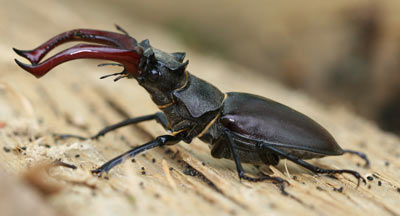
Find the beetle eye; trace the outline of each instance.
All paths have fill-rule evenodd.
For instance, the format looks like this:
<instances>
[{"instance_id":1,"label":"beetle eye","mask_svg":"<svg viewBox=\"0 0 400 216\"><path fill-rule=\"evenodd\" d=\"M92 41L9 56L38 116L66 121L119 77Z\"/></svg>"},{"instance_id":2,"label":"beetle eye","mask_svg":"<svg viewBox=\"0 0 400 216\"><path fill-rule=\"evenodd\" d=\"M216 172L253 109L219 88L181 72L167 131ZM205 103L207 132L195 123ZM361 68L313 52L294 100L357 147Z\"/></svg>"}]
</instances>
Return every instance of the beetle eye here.
<instances>
[{"instance_id":1,"label":"beetle eye","mask_svg":"<svg viewBox=\"0 0 400 216\"><path fill-rule=\"evenodd\" d=\"M149 80L153 82L158 80L158 79L160 76L160 72L154 69L152 71L151 69L149 76Z\"/></svg>"}]
</instances>

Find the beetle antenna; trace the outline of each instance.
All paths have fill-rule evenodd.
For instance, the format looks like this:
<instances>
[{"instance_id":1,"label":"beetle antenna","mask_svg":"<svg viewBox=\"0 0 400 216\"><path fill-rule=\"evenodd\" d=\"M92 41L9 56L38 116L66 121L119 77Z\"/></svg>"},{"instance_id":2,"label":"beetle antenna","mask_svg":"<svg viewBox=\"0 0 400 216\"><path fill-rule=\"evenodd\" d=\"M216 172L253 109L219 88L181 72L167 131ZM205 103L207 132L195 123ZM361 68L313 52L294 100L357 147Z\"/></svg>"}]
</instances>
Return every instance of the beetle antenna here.
<instances>
[{"instance_id":1,"label":"beetle antenna","mask_svg":"<svg viewBox=\"0 0 400 216\"><path fill-rule=\"evenodd\" d=\"M125 69L124 71L116 73L114 73L106 75L100 77L100 79L104 79L112 76L122 75L126 75Z\"/></svg>"},{"instance_id":2,"label":"beetle antenna","mask_svg":"<svg viewBox=\"0 0 400 216\"><path fill-rule=\"evenodd\" d=\"M122 64L116 63L104 63L96 65L99 67L110 66L124 66Z\"/></svg>"},{"instance_id":3,"label":"beetle antenna","mask_svg":"<svg viewBox=\"0 0 400 216\"><path fill-rule=\"evenodd\" d=\"M114 83L115 82L123 78L125 78L129 76L126 74L123 75L119 76L118 77L114 79Z\"/></svg>"}]
</instances>

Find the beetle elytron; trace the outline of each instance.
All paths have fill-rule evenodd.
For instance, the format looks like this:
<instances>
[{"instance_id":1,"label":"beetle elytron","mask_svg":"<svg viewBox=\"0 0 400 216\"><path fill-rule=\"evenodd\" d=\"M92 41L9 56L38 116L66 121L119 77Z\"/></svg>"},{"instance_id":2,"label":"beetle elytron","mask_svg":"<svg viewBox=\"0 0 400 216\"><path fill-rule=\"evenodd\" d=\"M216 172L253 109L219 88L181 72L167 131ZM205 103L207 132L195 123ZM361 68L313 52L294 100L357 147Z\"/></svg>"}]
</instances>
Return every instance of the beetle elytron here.
<instances>
[{"instance_id":1,"label":"beetle elytron","mask_svg":"<svg viewBox=\"0 0 400 216\"><path fill-rule=\"evenodd\" d=\"M115 81L124 78L135 78L141 86L147 90L153 101L162 112L130 119L105 128L91 138L95 139L113 130L127 125L150 120L156 120L171 134L159 136L152 141L137 147L109 161L91 172L101 175L125 160L149 149L165 145L173 145L181 141L190 143L194 137L198 137L209 145L212 157L232 159L235 163L239 177L251 181L271 180L282 185L284 180L280 178L266 175L256 178L246 175L241 163L276 165L280 159L285 158L316 173L348 173L357 178L358 184L364 179L358 172L351 170L320 169L302 160L333 155L341 155L347 152L361 156L369 164L367 157L362 153L349 150L343 150L329 133L321 126L306 116L284 105L262 97L250 94L233 92L223 93L209 83L189 73L186 69L188 61L184 62L185 53L167 53L152 47L147 39L139 43L118 25L117 28L123 34L98 30L82 29L71 30L56 36L35 49L26 51L14 49L17 54L29 60L31 65L25 64L15 60L18 65L38 78L44 75L55 66L67 61L82 58L89 58L109 60L116 62L102 65L118 65L124 68L122 72L101 77L116 76ZM97 44L79 44L63 51L40 63L41 59L51 50L61 44L70 41L83 41ZM64 135L69 137L74 135Z\"/></svg>"}]
</instances>

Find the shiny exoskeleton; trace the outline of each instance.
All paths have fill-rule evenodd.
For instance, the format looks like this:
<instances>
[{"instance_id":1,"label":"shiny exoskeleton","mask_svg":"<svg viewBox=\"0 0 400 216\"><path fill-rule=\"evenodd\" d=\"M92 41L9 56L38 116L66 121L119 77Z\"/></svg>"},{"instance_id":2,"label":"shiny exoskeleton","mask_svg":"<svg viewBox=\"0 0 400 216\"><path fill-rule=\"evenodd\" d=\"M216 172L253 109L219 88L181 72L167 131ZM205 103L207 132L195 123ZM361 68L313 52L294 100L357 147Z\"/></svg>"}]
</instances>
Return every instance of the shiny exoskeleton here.
<instances>
[{"instance_id":1,"label":"shiny exoskeleton","mask_svg":"<svg viewBox=\"0 0 400 216\"><path fill-rule=\"evenodd\" d=\"M139 43L122 29L116 26L123 34L98 30L78 29L69 31L56 36L35 49L25 51L14 49L16 53L30 61L31 65L25 64L15 60L19 66L39 78L56 66L67 61L80 58L90 58L110 60L118 63L107 63L102 65L116 65L125 68L122 72L108 75L101 77L117 76L114 81L124 78L135 78L141 86L147 90L153 101L161 111L154 114L129 119L105 128L90 139L95 139L113 130L127 125L150 120L155 120L159 123L168 131L170 135L162 135L147 143L137 147L111 160L100 167L92 171L101 175L126 159L149 149L165 145L173 145L181 141L190 143L194 137L198 137L209 145L213 157L230 159L235 162L239 177L252 181L259 181L267 179L283 184L284 180L266 175L256 178L247 176L240 162L256 164L276 165L283 158L290 160L316 173L348 173L357 178L359 184L360 180L365 181L358 172L351 170L320 169L302 160L333 155L341 155L347 152L358 155L366 161L366 167L369 163L367 157L359 152L342 149L325 129L308 117L284 105L260 96L237 92L223 93L209 83L189 73L186 69L188 61L184 62L185 53L167 53L152 47L147 39ZM85 41L97 44L79 44L71 48L67 49L40 63L41 59L56 46L69 41ZM82 137L71 135L63 135L63 137Z\"/></svg>"}]
</instances>

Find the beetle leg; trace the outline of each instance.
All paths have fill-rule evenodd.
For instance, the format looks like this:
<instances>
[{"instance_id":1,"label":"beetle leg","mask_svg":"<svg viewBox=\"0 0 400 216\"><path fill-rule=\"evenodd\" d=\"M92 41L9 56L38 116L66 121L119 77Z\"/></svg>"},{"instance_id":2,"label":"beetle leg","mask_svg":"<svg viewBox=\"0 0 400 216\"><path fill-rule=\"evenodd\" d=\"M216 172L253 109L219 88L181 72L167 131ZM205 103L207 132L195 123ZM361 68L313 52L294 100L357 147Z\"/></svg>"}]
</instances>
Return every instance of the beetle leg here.
<instances>
[{"instance_id":1,"label":"beetle leg","mask_svg":"<svg viewBox=\"0 0 400 216\"><path fill-rule=\"evenodd\" d=\"M236 165L237 170L239 177L239 179L243 179L254 182L258 182L266 180L270 180L278 184L279 184L281 192L286 195L288 194L285 190L284 182L285 184L285 182L289 184L287 181L282 179L282 178L265 175L261 177L256 178L250 177L246 175L244 169L241 164L240 158L238 156L234 146L235 145L230 131L226 129L225 128L224 133L228 139L228 144L234 161Z\"/></svg>"},{"instance_id":2,"label":"beetle leg","mask_svg":"<svg viewBox=\"0 0 400 216\"><path fill-rule=\"evenodd\" d=\"M356 155L358 156L365 161L364 167L367 168L371 167L370 166L370 162L366 154L362 153L362 152L346 149L345 148L344 153L346 153Z\"/></svg>"},{"instance_id":3,"label":"beetle leg","mask_svg":"<svg viewBox=\"0 0 400 216\"><path fill-rule=\"evenodd\" d=\"M137 41L134 38L127 35L111 32L97 30L85 29L75 29L60 34L52 38L38 47L32 50L20 50L13 48L16 53L21 56L28 59L32 64L38 64L43 57L49 52L56 47L64 43L72 41L82 41L101 44L138 51Z\"/></svg>"},{"instance_id":4,"label":"beetle leg","mask_svg":"<svg viewBox=\"0 0 400 216\"><path fill-rule=\"evenodd\" d=\"M134 157L138 154L153 148L158 147L165 145L173 145L178 143L181 139L175 136L167 135L162 135L164 136L159 136L154 140L140 146L138 146L112 159L104 164L100 167L96 169L91 171L92 173L97 174L101 177L103 173L108 173L112 168L130 158Z\"/></svg>"},{"instance_id":5,"label":"beetle leg","mask_svg":"<svg viewBox=\"0 0 400 216\"><path fill-rule=\"evenodd\" d=\"M139 73L137 68L140 57L140 55L134 51L130 50L96 45L79 44L74 46L59 53L43 62L39 64L29 65L15 60L18 65L25 70L29 72L38 78L44 75L53 68L58 65L64 62L76 59L85 58L103 59L115 61L123 64L126 72L126 74L131 74L135 76Z\"/></svg>"},{"instance_id":6,"label":"beetle leg","mask_svg":"<svg viewBox=\"0 0 400 216\"><path fill-rule=\"evenodd\" d=\"M88 138L77 135L67 134L54 134L56 137L56 139L79 138L77 139L84 140L88 139L95 140L99 139L99 137L103 136L107 133L117 129L125 126L139 123L144 121L155 120L159 123L166 129L167 125L167 120L163 113L159 112L156 112L158 113L132 118L130 118L115 124L106 127L101 130L95 135Z\"/></svg>"},{"instance_id":7,"label":"beetle leg","mask_svg":"<svg viewBox=\"0 0 400 216\"><path fill-rule=\"evenodd\" d=\"M359 185L361 179L366 185L366 180L357 172L356 171L343 169L341 170L327 169L323 169L310 164L306 162L305 161L291 155L272 146L267 143L260 143L259 146L260 148L264 148L276 153L277 154L301 166L315 173L328 174L333 174L337 173L338 174L347 173L353 175L357 180L357 188Z\"/></svg>"}]
</instances>

